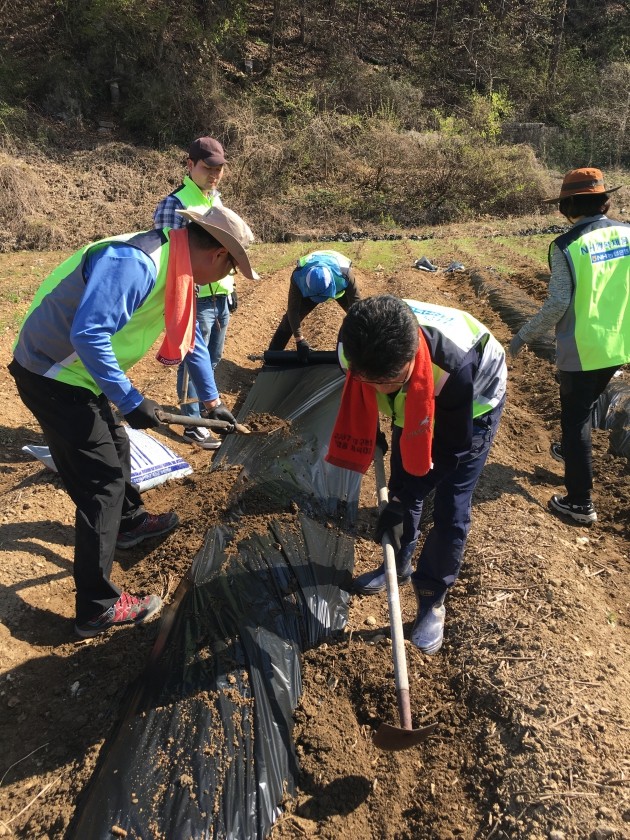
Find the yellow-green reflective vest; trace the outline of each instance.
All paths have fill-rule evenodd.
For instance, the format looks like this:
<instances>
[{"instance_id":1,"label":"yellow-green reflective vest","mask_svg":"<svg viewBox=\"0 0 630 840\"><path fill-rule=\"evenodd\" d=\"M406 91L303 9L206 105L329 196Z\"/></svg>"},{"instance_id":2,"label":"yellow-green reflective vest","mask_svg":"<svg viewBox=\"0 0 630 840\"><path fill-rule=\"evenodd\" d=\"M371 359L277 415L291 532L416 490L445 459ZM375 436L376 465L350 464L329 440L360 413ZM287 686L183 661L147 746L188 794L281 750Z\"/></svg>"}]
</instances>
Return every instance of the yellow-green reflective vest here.
<instances>
[{"instance_id":1,"label":"yellow-green reflective vest","mask_svg":"<svg viewBox=\"0 0 630 840\"><path fill-rule=\"evenodd\" d=\"M177 198L182 204L184 209L195 212L204 213L217 203L218 195L206 196L189 175L185 175L181 186L171 194ZM217 295L229 295L234 289L234 280L231 274L214 283L198 287L198 298L200 299Z\"/></svg>"},{"instance_id":2,"label":"yellow-green reflective vest","mask_svg":"<svg viewBox=\"0 0 630 840\"><path fill-rule=\"evenodd\" d=\"M308 297L305 285L306 274L312 265L321 265L326 266L331 270L335 284L335 291L334 300L342 297L347 289L349 272L352 262L348 257L341 253L331 249L324 249L311 252L297 260L297 269L292 278L304 296ZM316 295L315 300L320 299Z\"/></svg>"},{"instance_id":3,"label":"yellow-green reflective vest","mask_svg":"<svg viewBox=\"0 0 630 840\"><path fill-rule=\"evenodd\" d=\"M573 294L568 309L556 326L557 356L557 368L566 371L596 370L625 364L630 361L630 225L602 217L582 225L578 224L553 242L566 257L573 281Z\"/></svg>"},{"instance_id":4,"label":"yellow-green reflective vest","mask_svg":"<svg viewBox=\"0 0 630 840\"><path fill-rule=\"evenodd\" d=\"M60 299L59 310L67 344L64 357L57 356L57 363L35 372L68 384L86 388L98 395L102 392L75 352L67 352L71 347L69 338L73 315L79 303L85 283L83 279L83 267L88 256L114 242L124 242L138 248L148 255L156 265L157 273L155 285L141 305L133 314L125 326L111 337L111 346L120 368L125 372L145 355L164 329L164 307L165 285L170 246L169 237L170 229L114 236L88 245L78 251L61 264L43 281L36 294L22 325L14 346L15 357L20 362L20 343L22 329L30 317L34 318L30 327L37 323L37 311L45 297L57 293Z\"/></svg>"}]
</instances>

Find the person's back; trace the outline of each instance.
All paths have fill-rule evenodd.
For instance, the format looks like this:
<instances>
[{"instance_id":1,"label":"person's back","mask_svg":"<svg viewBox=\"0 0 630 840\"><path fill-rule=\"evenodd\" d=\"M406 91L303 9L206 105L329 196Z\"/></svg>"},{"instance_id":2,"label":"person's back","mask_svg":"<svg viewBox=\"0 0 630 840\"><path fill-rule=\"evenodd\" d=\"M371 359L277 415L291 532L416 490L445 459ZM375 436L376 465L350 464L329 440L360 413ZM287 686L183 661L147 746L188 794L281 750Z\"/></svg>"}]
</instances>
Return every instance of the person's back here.
<instances>
[{"instance_id":1,"label":"person's back","mask_svg":"<svg viewBox=\"0 0 630 840\"><path fill-rule=\"evenodd\" d=\"M630 360L630 225L608 218L610 195L621 187L606 188L602 172L593 166L573 169L565 174L559 196L545 201L558 204L559 211L571 224L571 229L551 242L549 253L550 276L548 294L541 308L513 337L509 346L510 355L515 358L525 345L555 326L557 354L557 378L560 387L562 441L551 443L550 454L554 459L563 463L566 495L553 494L548 503L550 509L579 523L589 525L598 519L592 498L593 481L591 429L593 408L618 368Z\"/></svg>"},{"instance_id":2,"label":"person's back","mask_svg":"<svg viewBox=\"0 0 630 840\"><path fill-rule=\"evenodd\" d=\"M557 238L552 244L564 254L573 279L573 293L569 307L556 326L557 346L557 365L560 370L594 370L627 363L630 357L630 225L610 219L603 212L593 216L583 217L566 233Z\"/></svg>"},{"instance_id":3,"label":"person's back","mask_svg":"<svg viewBox=\"0 0 630 840\"><path fill-rule=\"evenodd\" d=\"M284 350L292 335L295 340L298 357L304 363L308 362L311 348L303 334L302 322L319 304L329 300L335 300L345 312L361 297L356 284L351 260L339 252L332 250L317 250L299 258L290 278L287 309L268 346L269 351Z\"/></svg>"}]
</instances>

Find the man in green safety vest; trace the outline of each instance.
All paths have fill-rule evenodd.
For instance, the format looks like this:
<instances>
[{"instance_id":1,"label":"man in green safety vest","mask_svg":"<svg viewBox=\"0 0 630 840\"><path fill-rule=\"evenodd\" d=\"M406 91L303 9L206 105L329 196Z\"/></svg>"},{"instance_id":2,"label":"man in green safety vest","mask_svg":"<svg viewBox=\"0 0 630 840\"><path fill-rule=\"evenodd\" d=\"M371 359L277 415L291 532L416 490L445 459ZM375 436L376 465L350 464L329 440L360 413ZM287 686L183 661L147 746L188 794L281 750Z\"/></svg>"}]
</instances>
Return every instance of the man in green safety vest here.
<instances>
[{"instance_id":1,"label":"man in green safety vest","mask_svg":"<svg viewBox=\"0 0 630 840\"><path fill-rule=\"evenodd\" d=\"M180 186L158 203L153 216L155 228L182 228L189 222L179 211L184 210L203 213L211 207L222 207L218 186L223 176L226 160L222 145L213 137L201 137L193 141L188 150L187 171ZM198 288L197 319L203 339L208 347L213 368L216 368L222 357L230 314L237 306L237 295L234 282L234 273L232 272L215 282ZM177 371L177 387L182 413L187 416L200 416L200 408L195 387L186 370L186 365L182 364ZM182 433L185 439L205 449L214 450L220 447L221 441L203 427L189 427Z\"/></svg>"},{"instance_id":2,"label":"man in green safety vest","mask_svg":"<svg viewBox=\"0 0 630 840\"><path fill-rule=\"evenodd\" d=\"M564 464L566 496L553 495L549 502L550 509L579 523L589 525L598 519L592 499L593 478L591 433L593 408L612 377L622 366L630 361L630 225L607 217L610 204L609 195L620 187L606 189L600 169L588 167L571 170L565 175L559 197L546 200L559 203L559 209L572 225L569 231L556 238L549 248L549 262L551 273L548 295L540 310L517 332L508 348L514 359L525 345L555 326L561 413L561 442L551 444L551 456Z\"/></svg>"},{"instance_id":3,"label":"man in green safety vest","mask_svg":"<svg viewBox=\"0 0 630 840\"><path fill-rule=\"evenodd\" d=\"M334 299L346 313L351 305L360 299L350 258L334 250L318 250L310 253L298 259L297 264L291 275L289 289L287 310L271 340L268 350L284 350L292 335L295 340L298 357L303 363L308 363L311 348L303 334L302 327L302 320L321 303Z\"/></svg>"},{"instance_id":4,"label":"man in green safety vest","mask_svg":"<svg viewBox=\"0 0 630 840\"><path fill-rule=\"evenodd\" d=\"M126 372L147 352L166 329L157 359L164 364L176 365L186 358L199 395L210 417L235 425L235 418L220 400L207 348L196 323L194 285L214 283L236 265L246 277L255 277L246 250L254 238L247 224L229 208L212 208L183 230L152 230L112 237L81 248L48 276L41 285L19 331L9 368L21 399L38 420L63 483L76 506L74 568L76 595L76 634L82 637L92 637L116 625L142 623L162 607L157 595L135 596L121 590L109 580L116 548L129 549L145 539L166 534L179 524L174 512L154 516L145 510L138 488L131 483L130 442L123 426L114 416L109 402L114 403L133 429L159 427L158 404L135 389Z\"/></svg>"},{"instance_id":5,"label":"man in green safety vest","mask_svg":"<svg viewBox=\"0 0 630 840\"><path fill-rule=\"evenodd\" d=\"M325 459L336 466L360 472L368 470L377 444L384 451L383 433L377 432L379 412L392 418L389 501L380 513L374 537L379 544L387 532L395 549L398 583L411 581L417 601L417 613L410 637L412 643L429 656L438 652L442 644L445 619L444 599L458 578L471 521L472 496L495 438L505 401L507 373L504 349L483 324L465 311L382 294L356 302L344 317L339 336L338 352L341 365L347 372L341 403ZM386 588L384 564L355 578L353 591L370 596ZM435 490L433 522L414 567L412 562L418 542L423 501Z\"/></svg>"}]
</instances>

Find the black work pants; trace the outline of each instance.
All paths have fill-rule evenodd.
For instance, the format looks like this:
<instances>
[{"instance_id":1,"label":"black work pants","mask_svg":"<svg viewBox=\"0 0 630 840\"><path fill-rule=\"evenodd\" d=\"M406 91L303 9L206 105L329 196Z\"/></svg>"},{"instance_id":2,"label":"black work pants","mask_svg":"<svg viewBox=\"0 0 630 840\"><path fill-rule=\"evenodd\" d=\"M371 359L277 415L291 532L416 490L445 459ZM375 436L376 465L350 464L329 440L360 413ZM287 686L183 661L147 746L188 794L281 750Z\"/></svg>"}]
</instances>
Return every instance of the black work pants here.
<instances>
[{"instance_id":1,"label":"black work pants","mask_svg":"<svg viewBox=\"0 0 630 840\"><path fill-rule=\"evenodd\" d=\"M595 404L619 366L590 371L558 371L558 378L560 386L561 420L562 437L561 444L565 467L565 484L567 491L568 501L573 504L583 504L590 501L593 483L592 470L592 412Z\"/></svg>"},{"instance_id":2,"label":"black work pants","mask_svg":"<svg viewBox=\"0 0 630 840\"><path fill-rule=\"evenodd\" d=\"M273 336L267 349L271 351L278 350L284 350L289 342L293 333L287 313L285 313L276 331ZM298 315L300 323L315 309L318 303L309 298L302 298L299 308ZM347 298L349 297L345 294L340 297L334 299L342 308L346 313L352 302Z\"/></svg>"},{"instance_id":3,"label":"black work pants","mask_svg":"<svg viewBox=\"0 0 630 840\"><path fill-rule=\"evenodd\" d=\"M284 350L292 336L292 330L287 313L285 313L277 329L272 338L268 347L269 351L280 350ZM307 298L302 298L299 308L298 316L301 323L307 315L315 309L318 304L311 299Z\"/></svg>"},{"instance_id":4,"label":"black work pants","mask_svg":"<svg viewBox=\"0 0 630 840\"><path fill-rule=\"evenodd\" d=\"M130 450L129 439L123 427L115 420L109 403L104 395L97 396L87 389L70 385L29 372L13 360L8 368L15 380L20 397L39 422L60 477L66 489L76 506L75 526L74 578L76 589L76 623L88 621L114 604L120 596L120 591L109 579L113 562L117 535L120 529L131 530L143 521L146 515L138 488L131 483Z\"/></svg>"},{"instance_id":5,"label":"black work pants","mask_svg":"<svg viewBox=\"0 0 630 840\"><path fill-rule=\"evenodd\" d=\"M404 515L401 549L397 557L397 565L402 569L411 561L419 538L423 501L435 486L435 495L432 528L428 533L411 579L418 588L441 596L453 585L459 576L466 542L471 525L472 498L497 433L505 402L504 398L500 403L489 412L473 420L473 436L469 453L460 459L458 466L435 484L430 472L425 476L413 476L404 470L400 448L402 429L394 424L392 428L391 467L389 486L390 498L398 494L411 494L414 498L408 505Z\"/></svg>"}]
</instances>

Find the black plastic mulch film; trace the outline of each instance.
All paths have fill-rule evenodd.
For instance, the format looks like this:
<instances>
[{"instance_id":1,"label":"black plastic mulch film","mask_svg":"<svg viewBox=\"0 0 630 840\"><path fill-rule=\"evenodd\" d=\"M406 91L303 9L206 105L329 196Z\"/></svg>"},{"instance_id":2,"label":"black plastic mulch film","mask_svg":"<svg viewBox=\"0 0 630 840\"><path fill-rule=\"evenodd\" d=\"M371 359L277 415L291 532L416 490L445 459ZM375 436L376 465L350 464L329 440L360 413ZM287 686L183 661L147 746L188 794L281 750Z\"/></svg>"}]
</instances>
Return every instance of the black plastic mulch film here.
<instances>
[{"instance_id":1,"label":"black plastic mulch film","mask_svg":"<svg viewBox=\"0 0 630 840\"><path fill-rule=\"evenodd\" d=\"M299 533L271 520L266 533L257 533L230 546L232 531L227 527L213 529L166 611L147 671L133 692L123 720L104 748L92 778L80 801L67 838L109 840L114 826L141 840L189 840L196 839L255 840L266 837L279 814L282 797L293 792L298 769L292 740L292 714L301 693L300 654L345 626L353 559L353 539L342 529L325 527L318 519L343 512L347 523L355 520L361 477L323 462L340 398L343 376L334 363L307 367L266 368L261 371L238 417L265 412L291 422L291 434L229 436L213 466L243 465L235 485L232 508L235 516L286 511L292 500L300 507ZM611 451L630 458L630 387L622 376L611 381L594 411L594 425L610 430ZM538 304L498 277L489 280L473 273L470 281L515 332L537 310ZM533 345L539 353L553 359L554 338L550 334Z\"/></svg>"},{"instance_id":2,"label":"black plastic mulch film","mask_svg":"<svg viewBox=\"0 0 630 840\"><path fill-rule=\"evenodd\" d=\"M191 838L265 838L279 814L282 796L293 791L298 770L292 738L292 714L301 693L300 655L346 625L349 587L353 563L353 537L342 527L328 527L321 522L333 513L339 521L352 522L356 514L361 476L327 465L323 460L338 407L344 377L335 364L262 370L238 417L265 412L290 421L290 433L228 437L212 470L231 465L243 465L234 489L233 505L235 528L250 507L269 521L267 531L250 533L234 545L230 526L212 529L163 617L150 664L134 690L121 723L104 748L90 783L82 796L67 838L111 839L112 828L125 830L129 838L184 840ZM300 506L295 528L267 517L288 510L293 501Z\"/></svg>"}]
</instances>

